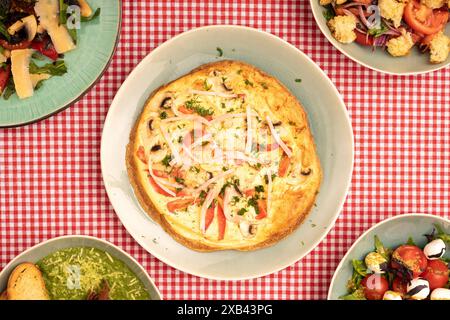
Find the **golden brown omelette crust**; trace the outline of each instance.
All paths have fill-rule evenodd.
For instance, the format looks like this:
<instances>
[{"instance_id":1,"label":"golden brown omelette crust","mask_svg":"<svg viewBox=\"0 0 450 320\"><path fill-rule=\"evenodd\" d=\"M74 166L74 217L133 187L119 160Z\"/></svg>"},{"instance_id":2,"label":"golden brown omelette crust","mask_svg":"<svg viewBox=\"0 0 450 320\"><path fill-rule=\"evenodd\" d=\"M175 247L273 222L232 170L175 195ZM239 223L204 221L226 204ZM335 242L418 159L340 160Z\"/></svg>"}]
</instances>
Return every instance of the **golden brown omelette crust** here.
<instances>
[{"instance_id":1,"label":"golden brown omelette crust","mask_svg":"<svg viewBox=\"0 0 450 320\"><path fill-rule=\"evenodd\" d=\"M185 246L198 251L212 251L232 249L243 251L257 250L275 244L293 232L302 222L310 211L315 201L322 177L322 173L319 160L315 150L315 146L305 113L301 105L283 84L276 79L251 65L238 61L230 61L226 60L203 65L193 70L188 74L157 89L151 94L141 114L137 120L130 134L130 141L127 147L126 156L126 162L128 175L138 201L147 214L177 241ZM283 193L283 198L273 199L272 210L277 218L270 221L270 228L263 233L263 239L256 241L248 241L244 239L242 244L228 248L220 246L220 240L217 244L199 239L192 239L180 234L172 225L166 216L157 209L152 199L144 186L143 175L139 173L139 160L135 155L138 147L137 140L139 129L144 123L145 110L154 96L159 92L163 91L173 83L186 77L209 73L214 69L239 69L249 75L253 74L258 80L263 79L268 86L276 88L285 96L284 103L285 108L279 104L271 105L268 100L268 105L277 118L289 123L292 128L295 142L298 147L304 151L298 160L314 168L314 176L309 180L307 188ZM303 137L297 140L294 136Z\"/></svg>"}]
</instances>

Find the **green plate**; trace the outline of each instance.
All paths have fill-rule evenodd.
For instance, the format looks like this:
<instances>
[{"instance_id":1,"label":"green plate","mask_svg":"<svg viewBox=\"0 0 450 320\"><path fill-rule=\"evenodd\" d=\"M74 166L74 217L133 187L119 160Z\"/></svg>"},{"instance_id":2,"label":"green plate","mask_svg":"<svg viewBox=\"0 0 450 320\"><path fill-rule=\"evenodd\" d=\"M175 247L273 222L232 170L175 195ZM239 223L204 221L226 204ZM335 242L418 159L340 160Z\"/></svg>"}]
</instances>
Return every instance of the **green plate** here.
<instances>
[{"instance_id":1,"label":"green plate","mask_svg":"<svg viewBox=\"0 0 450 320\"><path fill-rule=\"evenodd\" d=\"M96 20L88 23L83 23L79 33L77 49L66 54L64 59L68 68L68 73L61 77L54 77L45 82L41 88L35 92L34 96L28 99L20 100L15 93L9 100L0 99L0 127L15 127L35 122L46 118L70 106L84 95L101 77L108 66L114 53L119 37L121 21L121 0L91 0L90 3L93 9L101 8L101 14Z\"/></svg>"}]
</instances>

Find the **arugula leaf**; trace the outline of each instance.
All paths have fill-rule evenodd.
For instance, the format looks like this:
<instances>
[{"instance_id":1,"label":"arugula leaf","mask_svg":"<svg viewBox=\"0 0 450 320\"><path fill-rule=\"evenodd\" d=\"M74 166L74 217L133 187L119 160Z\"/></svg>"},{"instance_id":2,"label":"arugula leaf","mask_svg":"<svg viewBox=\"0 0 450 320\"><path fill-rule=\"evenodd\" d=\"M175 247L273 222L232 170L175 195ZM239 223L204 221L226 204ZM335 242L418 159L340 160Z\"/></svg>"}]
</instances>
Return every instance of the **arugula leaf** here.
<instances>
[{"instance_id":1,"label":"arugula leaf","mask_svg":"<svg viewBox=\"0 0 450 320\"><path fill-rule=\"evenodd\" d=\"M67 22L67 12L68 6L65 2L64 0L59 0L59 22L61 25L65 25Z\"/></svg>"},{"instance_id":2,"label":"arugula leaf","mask_svg":"<svg viewBox=\"0 0 450 320\"><path fill-rule=\"evenodd\" d=\"M1 34L5 37L8 42L11 40L10 34L8 32L6 26L3 24L4 23L0 21L0 34Z\"/></svg>"},{"instance_id":3,"label":"arugula leaf","mask_svg":"<svg viewBox=\"0 0 450 320\"><path fill-rule=\"evenodd\" d=\"M389 261L392 253L392 250L385 247L378 237L379 236L375 236L374 238L375 244L375 251L381 255L387 260Z\"/></svg>"},{"instance_id":4,"label":"arugula leaf","mask_svg":"<svg viewBox=\"0 0 450 320\"><path fill-rule=\"evenodd\" d=\"M435 227L437 232L436 237L441 239L445 242L448 243L450 243L450 234L448 234L444 231L440 225L436 224L434 224Z\"/></svg>"},{"instance_id":5,"label":"arugula leaf","mask_svg":"<svg viewBox=\"0 0 450 320\"><path fill-rule=\"evenodd\" d=\"M61 76L67 73L67 68L65 64L64 60L59 60L53 63L49 63L42 66L40 66L36 65L33 61L31 62L29 67L30 73L35 74L49 74L53 76Z\"/></svg>"},{"instance_id":6,"label":"arugula leaf","mask_svg":"<svg viewBox=\"0 0 450 320\"><path fill-rule=\"evenodd\" d=\"M8 81L4 90L3 95L4 100L7 100L16 92L14 83L13 78L12 76L11 76Z\"/></svg>"},{"instance_id":7,"label":"arugula leaf","mask_svg":"<svg viewBox=\"0 0 450 320\"><path fill-rule=\"evenodd\" d=\"M354 259L353 261L352 259L352 263L354 271L363 277L365 277L367 274L367 269L365 265L364 261Z\"/></svg>"},{"instance_id":8,"label":"arugula leaf","mask_svg":"<svg viewBox=\"0 0 450 320\"><path fill-rule=\"evenodd\" d=\"M340 299L345 300L366 300L364 293L364 289L362 288L360 288L351 293L350 294L339 297Z\"/></svg>"},{"instance_id":9,"label":"arugula leaf","mask_svg":"<svg viewBox=\"0 0 450 320\"><path fill-rule=\"evenodd\" d=\"M325 6L326 11L323 11L323 15L326 20L328 21L335 17L335 13L332 6L330 5L326 5L328 6Z\"/></svg>"},{"instance_id":10,"label":"arugula leaf","mask_svg":"<svg viewBox=\"0 0 450 320\"><path fill-rule=\"evenodd\" d=\"M91 21L95 19L99 16L101 12L101 8L97 8L93 15L92 15L89 17L81 17L81 22L87 22Z\"/></svg>"},{"instance_id":11,"label":"arugula leaf","mask_svg":"<svg viewBox=\"0 0 450 320\"><path fill-rule=\"evenodd\" d=\"M368 34L374 37L378 37L382 35L387 31L390 29L383 23L380 26L380 28L372 28L368 30Z\"/></svg>"}]
</instances>

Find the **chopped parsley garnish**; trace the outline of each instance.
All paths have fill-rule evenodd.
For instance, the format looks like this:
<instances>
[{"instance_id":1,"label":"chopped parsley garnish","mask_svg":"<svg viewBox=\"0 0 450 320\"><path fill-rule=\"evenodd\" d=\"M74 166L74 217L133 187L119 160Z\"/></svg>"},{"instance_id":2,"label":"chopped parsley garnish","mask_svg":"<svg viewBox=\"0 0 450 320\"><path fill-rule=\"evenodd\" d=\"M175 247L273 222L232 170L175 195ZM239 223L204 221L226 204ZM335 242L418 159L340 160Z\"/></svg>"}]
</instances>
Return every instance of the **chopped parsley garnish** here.
<instances>
[{"instance_id":1,"label":"chopped parsley garnish","mask_svg":"<svg viewBox=\"0 0 450 320\"><path fill-rule=\"evenodd\" d=\"M248 210L245 208L241 208L237 213L238 215L243 216Z\"/></svg>"},{"instance_id":2,"label":"chopped parsley garnish","mask_svg":"<svg viewBox=\"0 0 450 320\"><path fill-rule=\"evenodd\" d=\"M244 82L247 86L252 86L253 88L253 83L247 79L245 79Z\"/></svg>"},{"instance_id":3,"label":"chopped parsley garnish","mask_svg":"<svg viewBox=\"0 0 450 320\"><path fill-rule=\"evenodd\" d=\"M232 199L232 203L233 205L239 202L240 198L238 196L234 196Z\"/></svg>"},{"instance_id":4,"label":"chopped parsley garnish","mask_svg":"<svg viewBox=\"0 0 450 320\"><path fill-rule=\"evenodd\" d=\"M302 81L302 79L298 78L296 79L295 80L296 83L301 83Z\"/></svg>"},{"instance_id":5,"label":"chopped parsley garnish","mask_svg":"<svg viewBox=\"0 0 450 320\"><path fill-rule=\"evenodd\" d=\"M198 99L198 97L195 97L185 102L185 106L189 109L192 110L198 114L203 117L205 116L209 116L214 114L214 111L206 108L202 107L200 102Z\"/></svg>"},{"instance_id":6,"label":"chopped parsley garnish","mask_svg":"<svg viewBox=\"0 0 450 320\"><path fill-rule=\"evenodd\" d=\"M177 143L182 143L182 141L183 137L181 136L179 136L177 141L179 142Z\"/></svg>"},{"instance_id":7,"label":"chopped parsley garnish","mask_svg":"<svg viewBox=\"0 0 450 320\"><path fill-rule=\"evenodd\" d=\"M199 173L200 171L201 170L197 167L194 166L189 169L191 172Z\"/></svg>"},{"instance_id":8,"label":"chopped parsley garnish","mask_svg":"<svg viewBox=\"0 0 450 320\"><path fill-rule=\"evenodd\" d=\"M179 177L175 177L175 181L180 184L183 184L184 185L185 180L184 179Z\"/></svg>"},{"instance_id":9,"label":"chopped parsley garnish","mask_svg":"<svg viewBox=\"0 0 450 320\"><path fill-rule=\"evenodd\" d=\"M218 53L218 56L221 57L223 56L223 52L222 48L218 47L216 49Z\"/></svg>"},{"instance_id":10,"label":"chopped parsley garnish","mask_svg":"<svg viewBox=\"0 0 450 320\"><path fill-rule=\"evenodd\" d=\"M256 193L257 192L264 192L264 187L261 185L257 186L255 188Z\"/></svg>"},{"instance_id":11,"label":"chopped parsley garnish","mask_svg":"<svg viewBox=\"0 0 450 320\"><path fill-rule=\"evenodd\" d=\"M162 164L167 167L169 167L169 164L171 160L171 155L166 155L162 161Z\"/></svg>"},{"instance_id":12,"label":"chopped parsley garnish","mask_svg":"<svg viewBox=\"0 0 450 320\"><path fill-rule=\"evenodd\" d=\"M242 69L239 69L237 72L238 75L241 75L242 71Z\"/></svg>"},{"instance_id":13,"label":"chopped parsley garnish","mask_svg":"<svg viewBox=\"0 0 450 320\"><path fill-rule=\"evenodd\" d=\"M223 101L221 104L221 108L225 109L226 107L225 103Z\"/></svg>"},{"instance_id":14,"label":"chopped parsley garnish","mask_svg":"<svg viewBox=\"0 0 450 320\"><path fill-rule=\"evenodd\" d=\"M201 199L205 199L207 194L204 190L202 190L199 195L200 200Z\"/></svg>"},{"instance_id":15,"label":"chopped parsley garnish","mask_svg":"<svg viewBox=\"0 0 450 320\"><path fill-rule=\"evenodd\" d=\"M263 88L264 89L268 89L268 85L264 82L261 82L260 84Z\"/></svg>"},{"instance_id":16,"label":"chopped parsley garnish","mask_svg":"<svg viewBox=\"0 0 450 320\"><path fill-rule=\"evenodd\" d=\"M206 91L208 91L212 88L212 84L209 84L206 78L203 83L203 86Z\"/></svg>"},{"instance_id":17,"label":"chopped parsley garnish","mask_svg":"<svg viewBox=\"0 0 450 320\"><path fill-rule=\"evenodd\" d=\"M296 123L293 121L289 121L288 124L294 126L296 126Z\"/></svg>"},{"instance_id":18,"label":"chopped parsley garnish","mask_svg":"<svg viewBox=\"0 0 450 320\"><path fill-rule=\"evenodd\" d=\"M268 179L268 175L265 175L264 178L266 184L268 184L269 180ZM271 179L272 177L272 181L276 178L276 174L272 174Z\"/></svg>"},{"instance_id":19,"label":"chopped parsley garnish","mask_svg":"<svg viewBox=\"0 0 450 320\"><path fill-rule=\"evenodd\" d=\"M166 119L168 115L167 116L167 112L163 111L164 112L161 112L159 116L161 120L162 119Z\"/></svg>"},{"instance_id":20,"label":"chopped parsley garnish","mask_svg":"<svg viewBox=\"0 0 450 320\"><path fill-rule=\"evenodd\" d=\"M259 215L259 210L257 201L257 197L256 196L251 198L248 201L248 205L253 207L257 215L258 213Z\"/></svg>"}]
</instances>

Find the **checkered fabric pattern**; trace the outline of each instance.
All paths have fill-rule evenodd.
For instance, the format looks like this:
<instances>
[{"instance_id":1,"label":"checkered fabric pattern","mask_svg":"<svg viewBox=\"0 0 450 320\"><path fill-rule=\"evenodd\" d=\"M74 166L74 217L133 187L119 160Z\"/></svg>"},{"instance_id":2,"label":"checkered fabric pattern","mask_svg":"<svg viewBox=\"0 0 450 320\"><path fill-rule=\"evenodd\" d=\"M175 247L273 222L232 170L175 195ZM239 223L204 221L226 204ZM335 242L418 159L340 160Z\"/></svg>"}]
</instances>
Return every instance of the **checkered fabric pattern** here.
<instances>
[{"instance_id":1,"label":"checkered fabric pattern","mask_svg":"<svg viewBox=\"0 0 450 320\"><path fill-rule=\"evenodd\" d=\"M120 43L111 66L101 80L79 103L47 120L21 128L0 130L0 268L26 248L50 238L68 234L85 234L104 238L122 247L141 262L155 280L165 299L324 299L334 270L348 248L360 234L374 224L391 216L409 212L423 212L448 217L450 193L450 68L420 76L401 77L381 74L358 65L341 54L326 40L316 25L307 0L293 1L227 1L211 0L207 1L123 0L123 26ZM329 76L343 96L352 120L356 145L355 167L351 189L344 209L331 232L319 246L301 261L277 273L256 280L234 282L212 281L192 276L174 269L157 260L141 248L124 229L110 205L102 183L100 164L100 142L103 122L116 91L128 75L144 56L166 40L191 28L213 24L235 24L255 27L272 33L290 42L310 56Z\"/></svg>"}]
</instances>

